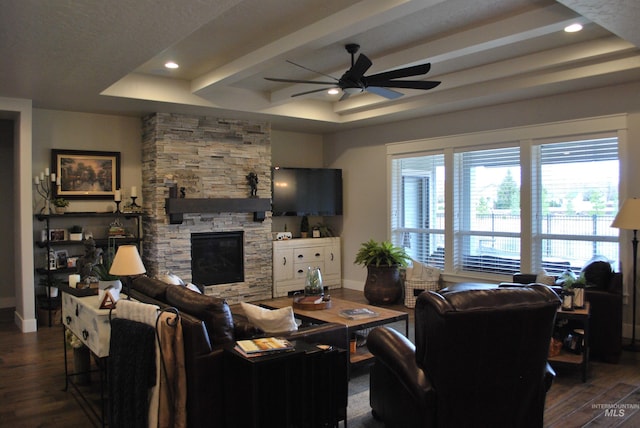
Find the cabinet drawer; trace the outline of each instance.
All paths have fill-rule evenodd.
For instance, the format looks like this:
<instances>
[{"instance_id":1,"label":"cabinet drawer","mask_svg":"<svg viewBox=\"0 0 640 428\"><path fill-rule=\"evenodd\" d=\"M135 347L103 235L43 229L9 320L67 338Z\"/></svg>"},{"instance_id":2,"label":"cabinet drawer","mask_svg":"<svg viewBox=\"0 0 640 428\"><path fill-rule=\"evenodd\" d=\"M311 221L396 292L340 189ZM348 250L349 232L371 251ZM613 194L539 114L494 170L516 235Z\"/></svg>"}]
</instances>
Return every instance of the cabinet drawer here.
<instances>
[{"instance_id":1,"label":"cabinet drawer","mask_svg":"<svg viewBox=\"0 0 640 428\"><path fill-rule=\"evenodd\" d=\"M318 262L316 263L296 263L294 267L294 278L297 280L301 279L304 281L306 278L307 272L309 267L313 268L318 267L322 274L325 268L324 262Z\"/></svg>"},{"instance_id":2,"label":"cabinet drawer","mask_svg":"<svg viewBox=\"0 0 640 428\"><path fill-rule=\"evenodd\" d=\"M294 257L295 263L299 263L303 262L308 263L312 263L324 260L324 247L310 247L308 248L298 248L294 249Z\"/></svg>"},{"instance_id":3,"label":"cabinet drawer","mask_svg":"<svg viewBox=\"0 0 640 428\"><path fill-rule=\"evenodd\" d=\"M78 297L73 296L67 293L63 293L62 297L63 307L63 324L72 332L98 357L105 357L109 355L110 330L109 309L99 309L99 301L98 296Z\"/></svg>"}]
</instances>

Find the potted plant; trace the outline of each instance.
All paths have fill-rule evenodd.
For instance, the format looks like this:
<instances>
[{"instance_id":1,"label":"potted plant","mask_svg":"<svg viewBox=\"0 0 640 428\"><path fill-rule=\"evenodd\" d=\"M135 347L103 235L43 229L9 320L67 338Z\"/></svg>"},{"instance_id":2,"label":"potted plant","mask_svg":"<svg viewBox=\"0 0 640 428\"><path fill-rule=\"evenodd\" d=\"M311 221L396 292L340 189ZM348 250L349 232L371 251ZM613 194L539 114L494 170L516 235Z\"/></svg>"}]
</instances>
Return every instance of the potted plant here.
<instances>
[{"instance_id":1,"label":"potted plant","mask_svg":"<svg viewBox=\"0 0 640 428\"><path fill-rule=\"evenodd\" d=\"M55 207L55 210L57 214L63 214L68 206L69 205L69 201L63 198L59 197L60 198L56 198L52 201Z\"/></svg>"},{"instance_id":2,"label":"potted plant","mask_svg":"<svg viewBox=\"0 0 640 428\"><path fill-rule=\"evenodd\" d=\"M69 230L69 239L72 241L81 241L82 239L83 230L82 226L77 225L73 225Z\"/></svg>"},{"instance_id":3,"label":"potted plant","mask_svg":"<svg viewBox=\"0 0 640 428\"><path fill-rule=\"evenodd\" d=\"M364 295L371 304L393 304L401 298L403 290L399 268L406 266L410 258L402 247L395 246L390 241L377 242L372 239L362 244L356 256L354 263L362 265L367 267L367 277L364 288Z\"/></svg>"},{"instance_id":4,"label":"potted plant","mask_svg":"<svg viewBox=\"0 0 640 428\"><path fill-rule=\"evenodd\" d=\"M301 238L306 238L308 237L309 227L309 222L308 215L307 217L306 215L302 217L300 228L301 236Z\"/></svg>"},{"instance_id":5,"label":"potted plant","mask_svg":"<svg viewBox=\"0 0 640 428\"><path fill-rule=\"evenodd\" d=\"M119 276L113 275L109 273L113 260L113 253L111 248L107 253L103 254L101 262L94 265L92 271L94 275L98 278L99 296L99 300L102 301L104 294L107 290L113 290L112 295L118 296L122 288L122 283Z\"/></svg>"}]
</instances>

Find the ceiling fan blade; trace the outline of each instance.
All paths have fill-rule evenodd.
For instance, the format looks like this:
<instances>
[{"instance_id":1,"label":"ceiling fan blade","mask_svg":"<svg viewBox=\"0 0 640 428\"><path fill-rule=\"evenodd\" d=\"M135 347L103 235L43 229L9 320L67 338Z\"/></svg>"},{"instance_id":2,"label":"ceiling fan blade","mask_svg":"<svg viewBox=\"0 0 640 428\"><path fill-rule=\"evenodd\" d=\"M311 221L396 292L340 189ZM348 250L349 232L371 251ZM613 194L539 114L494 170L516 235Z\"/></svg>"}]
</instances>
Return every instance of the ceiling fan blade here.
<instances>
[{"instance_id":1,"label":"ceiling fan blade","mask_svg":"<svg viewBox=\"0 0 640 428\"><path fill-rule=\"evenodd\" d=\"M431 63L427 63L418 65L376 74L367 77L369 81L376 80L387 80L408 77L425 74L429 71L431 67Z\"/></svg>"},{"instance_id":2,"label":"ceiling fan blade","mask_svg":"<svg viewBox=\"0 0 640 428\"><path fill-rule=\"evenodd\" d=\"M350 80L357 81L361 79L366 71L372 66L371 60L363 54L360 54L354 65L345 73Z\"/></svg>"},{"instance_id":3,"label":"ceiling fan blade","mask_svg":"<svg viewBox=\"0 0 640 428\"><path fill-rule=\"evenodd\" d=\"M422 81L400 80L393 80L387 81L377 82L373 84L367 80L365 84L370 86L374 86L390 88L398 88L419 89L426 90L431 89L439 85L442 82L436 81Z\"/></svg>"},{"instance_id":4,"label":"ceiling fan blade","mask_svg":"<svg viewBox=\"0 0 640 428\"><path fill-rule=\"evenodd\" d=\"M322 89L317 89L303 92L290 95L292 96L290 97L295 97L305 95L319 92L326 91L329 89L327 88L320 88Z\"/></svg>"},{"instance_id":5,"label":"ceiling fan blade","mask_svg":"<svg viewBox=\"0 0 640 428\"><path fill-rule=\"evenodd\" d=\"M328 85L336 85L336 82L311 81L303 80L289 79L285 79L275 78L265 77L264 79L266 80L278 82L295 83L313 84Z\"/></svg>"},{"instance_id":6,"label":"ceiling fan blade","mask_svg":"<svg viewBox=\"0 0 640 428\"><path fill-rule=\"evenodd\" d=\"M367 86L366 91L383 97L389 99L395 99L405 95L401 93L387 88L386 88L375 86Z\"/></svg>"},{"instance_id":7,"label":"ceiling fan blade","mask_svg":"<svg viewBox=\"0 0 640 428\"><path fill-rule=\"evenodd\" d=\"M336 81L338 81L338 78L335 77L309 68L289 60L286 60L286 62L301 68L308 71L328 77L335 80Z\"/></svg>"},{"instance_id":8,"label":"ceiling fan blade","mask_svg":"<svg viewBox=\"0 0 640 428\"><path fill-rule=\"evenodd\" d=\"M347 92L343 91L343 95L341 97L338 101L343 101L349 98L351 94Z\"/></svg>"}]
</instances>

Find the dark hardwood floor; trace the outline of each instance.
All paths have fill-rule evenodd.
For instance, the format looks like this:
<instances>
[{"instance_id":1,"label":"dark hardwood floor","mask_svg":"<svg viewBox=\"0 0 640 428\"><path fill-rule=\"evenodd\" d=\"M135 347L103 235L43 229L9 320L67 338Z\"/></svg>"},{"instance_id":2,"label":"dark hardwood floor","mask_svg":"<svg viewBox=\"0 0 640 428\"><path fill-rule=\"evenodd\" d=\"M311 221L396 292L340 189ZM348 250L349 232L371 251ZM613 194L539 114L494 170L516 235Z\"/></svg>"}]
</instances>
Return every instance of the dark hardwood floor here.
<instances>
[{"instance_id":1,"label":"dark hardwood floor","mask_svg":"<svg viewBox=\"0 0 640 428\"><path fill-rule=\"evenodd\" d=\"M77 398L72 389L65 391L63 333L61 326L42 327L35 333L22 334L15 326L13 320L13 309L0 309L0 426L16 428L51 427L77 427L96 426L95 419L84 411L85 404ZM582 382L579 370L556 368L557 377L547 396L545 427L579 427L583 426L640 427L640 353L625 352L619 364L610 364L593 361L587 382ZM351 290L333 290L331 295L366 304L363 293ZM410 337L413 341L413 311L399 304L389 308L410 312ZM90 398L97 399L97 375L92 380L93 391ZM616 405L617 413L605 414L604 407L610 407ZM349 423L349 427L366 426Z\"/></svg>"}]
</instances>

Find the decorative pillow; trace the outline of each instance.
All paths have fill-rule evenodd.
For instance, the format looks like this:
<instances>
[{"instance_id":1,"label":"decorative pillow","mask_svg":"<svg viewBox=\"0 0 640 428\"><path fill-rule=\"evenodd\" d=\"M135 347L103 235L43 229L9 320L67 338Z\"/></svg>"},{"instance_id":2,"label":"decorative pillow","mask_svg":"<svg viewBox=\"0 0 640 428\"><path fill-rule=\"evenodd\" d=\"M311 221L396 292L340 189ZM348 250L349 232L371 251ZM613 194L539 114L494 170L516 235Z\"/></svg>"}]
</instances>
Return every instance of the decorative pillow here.
<instances>
[{"instance_id":1,"label":"decorative pillow","mask_svg":"<svg viewBox=\"0 0 640 428\"><path fill-rule=\"evenodd\" d=\"M226 300L219 298L196 293L186 289L186 287L176 285L167 287L166 298L168 304L175 307L179 310L190 314L202 320L206 326L211 344L215 346L231 342L234 340L234 327L233 318L228 304Z\"/></svg>"},{"instance_id":2,"label":"decorative pillow","mask_svg":"<svg viewBox=\"0 0 640 428\"><path fill-rule=\"evenodd\" d=\"M202 291L194 284L190 282L186 284L185 283L185 287L190 290L191 290L200 294L202 294Z\"/></svg>"},{"instance_id":3,"label":"decorative pillow","mask_svg":"<svg viewBox=\"0 0 640 428\"><path fill-rule=\"evenodd\" d=\"M541 272L537 274L535 283L538 283L546 285L551 286L555 285L556 280L555 276L549 275L548 275L546 271L541 271Z\"/></svg>"},{"instance_id":4,"label":"decorative pillow","mask_svg":"<svg viewBox=\"0 0 640 428\"><path fill-rule=\"evenodd\" d=\"M266 333L273 333L293 331L298 330L298 326L295 319L292 306L290 306L274 310L266 309L249 303L241 302L241 306L250 323L251 323L262 330Z\"/></svg>"},{"instance_id":5,"label":"decorative pillow","mask_svg":"<svg viewBox=\"0 0 640 428\"><path fill-rule=\"evenodd\" d=\"M407 271L407 280L435 281L439 281L440 277L440 269L432 266L426 265L415 260L412 261L413 268Z\"/></svg>"},{"instance_id":6,"label":"decorative pillow","mask_svg":"<svg viewBox=\"0 0 640 428\"><path fill-rule=\"evenodd\" d=\"M158 275L157 279L164 282L168 284L176 285L180 285L184 286L185 284L183 280L181 278L174 274L169 271L166 272L166 273Z\"/></svg>"}]
</instances>

